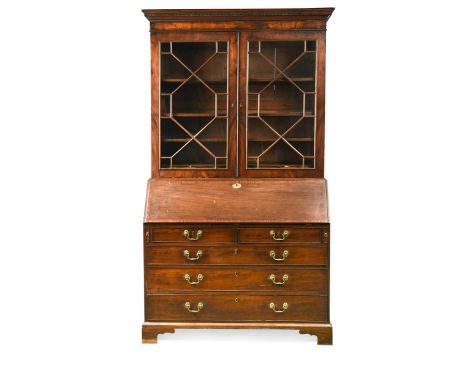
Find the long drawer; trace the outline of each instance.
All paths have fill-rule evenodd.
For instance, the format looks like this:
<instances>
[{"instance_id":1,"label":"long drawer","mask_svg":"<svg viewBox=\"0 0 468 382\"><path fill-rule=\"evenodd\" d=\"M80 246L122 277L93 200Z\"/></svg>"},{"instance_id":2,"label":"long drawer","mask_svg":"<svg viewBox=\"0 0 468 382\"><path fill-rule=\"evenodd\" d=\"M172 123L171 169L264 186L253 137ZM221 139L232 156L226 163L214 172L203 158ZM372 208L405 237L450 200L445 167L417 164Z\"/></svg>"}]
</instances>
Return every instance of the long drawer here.
<instances>
[{"instance_id":1,"label":"long drawer","mask_svg":"<svg viewBox=\"0 0 468 382\"><path fill-rule=\"evenodd\" d=\"M145 265L171 264L180 265L184 264L189 265L235 265L313 265L322 266L327 264L327 247L299 246L280 246L275 244L267 246L246 246L226 247L194 246L190 247L174 246L145 246Z\"/></svg>"},{"instance_id":2,"label":"long drawer","mask_svg":"<svg viewBox=\"0 0 468 382\"><path fill-rule=\"evenodd\" d=\"M218 268L214 267L206 268L189 267L183 268L168 268L159 267L146 269L146 293L154 293L171 290L191 291L238 290L279 291L302 291L327 293L327 270L321 269L259 268Z\"/></svg>"},{"instance_id":3,"label":"long drawer","mask_svg":"<svg viewBox=\"0 0 468 382\"><path fill-rule=\"evenodd\" d=\"M290 296L242 294L237 296L233 294L219 294L213 295L200 294L172 295L146 295L146 321L271 321L292 321L327 322L327 296L301 295Z\"/></svg>"}]
</instances>

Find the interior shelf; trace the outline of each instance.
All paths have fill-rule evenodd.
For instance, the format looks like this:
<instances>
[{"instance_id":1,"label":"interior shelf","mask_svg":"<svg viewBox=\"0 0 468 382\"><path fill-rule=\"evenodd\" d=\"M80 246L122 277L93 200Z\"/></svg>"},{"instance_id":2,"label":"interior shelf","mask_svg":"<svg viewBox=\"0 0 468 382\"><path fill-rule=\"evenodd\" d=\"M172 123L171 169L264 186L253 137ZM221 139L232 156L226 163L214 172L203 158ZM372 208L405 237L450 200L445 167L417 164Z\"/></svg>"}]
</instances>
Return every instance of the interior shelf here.
<instances>
[{"instance_id":1,"label":"interior shelf","mask_svg":"<svg viewBox=\"0 0 468 382\"><path fill-rule=\"evenodd\" d=\"M226 144L226 139L224 138L202 138L196 137L197 140L201 142L221 143L222 143ZM169 143L174 142L180 142L185 143L192 139L190 138L163 138L162 141L165 142Z\"/></svg>"},{"instance_id":2,"label":"interior shelf","mask_svg":"<svg viewBox=\"0 0 468 382\"><path fill-rule=\"evenodd\" d=\"M160 80L162 81L160 82L171 83L181 83L187 80L187 78L164 78ZM209 83L226 83L226 79L209 79L201 78L204 82ZM198 81L197 77L191 77Z\"/></svg>"},{"instance_id":3,"label":"interior shelf","mask_svg":"<svg viewBox=\"0 0 468 382\"><path fill-rule=\"evenodd\" d=\"M290 77L288 78L294 82L300 82L313 81L315 77ZM249 82L270 82L274 80L272 79L274 78L248 78ZM290 81L287 78L283 77L278 77L274 79L275 82L286 82Z\"/></svg>"},{"instance_id":4,"label":"interior shelf","mask_svg":"<svg viewBox=\"0 0 468 382\"><path fill-rule=\"evenodd\" d=\"M260 116L269 116L276 117L274 116L281 117L298 116L313 117L316 115L301 112L287 111L267 110L263 110L261 111L260 112ZM248 115L250 117L255 117L258 115L256 110L253 111L249 110Z\"/></svg>"},{"instance_id":5,"label":"interior shelf","mask_svg":"<svg viewBox=\"0 0 468 382\"><path fill-rule=\"evenodd\" d=\"M215 115L211 113L174 113L173 112L172 117L198 117L225 118L228 116L224 115ZM171 117L170 115L162 114L161 117L163 119L170 119Z\"/></svg>"},{"instance_id":6,"label":"interior shelf","mask_svg":"<svg viewBox=\"0 0 468 382\"><path fill-rule=\"evenodd\" d=\"M262 162L262 164L261 168L265 168L284 169L302 169L305 168L301 165L291 165L272 163L268 163Z\"/></svg>"},{"instance_id":7,"label":"interior shelf","mask_svg":"<svg viewBox=\"0 0 468 382\"><path fill-rule=\"evenodd\" d=\"M276 82L288 82L289 80L284 77L277 77L275 78L249 78L249 82L270 82L274 80ZM315 77L290 77L288 78L294 82L301 82L314 81ZM164 78L160 81L168 83L181 83L187 80L187 78ZM202 78L203 81L209 83L225 83L227 79L206 79Z\"/></svg>"},{"instance_id":8,"label":"interior shelf","mask_svg":"<svg viewBox=\"0 0 468 382\"><path fill-rule=\"evenodd\" d=\"M180 164L172 165L171 169L175 169L180 168L180 169L187 168L194 168L199 169L208 168L206 169L212 168L212 169L216 168L214 164L199 164L187 163L185 164Z\"/></svg>"},{"instance_id":9,"label":"interior shelf","mask_svg":"<svg viewBox=\"0 0 468 382\"><path fill-rule=\"evenodd\" d=\"M266 139L260 138L249 138L249 142L272 142L276 141L279 137L275 138L264 138ZM289 138L285 137L286 140L290 142L312 142L315 140L312 138Z\"/></svg>"},{"instance_id":10,"label":"interior shelf","mask_svg":"<svg viewBox=\"0 0 468 382\"><path fill-rule=\"evenodd\" d=\"M201 142L223 143L227 143L225 138L202 138L196 137ZM167 143L174 142L183 142L183 143L187 142L192 138L163 138L162 141ZM249 138L249 142L273 142L277 140L277 138ZM284 138L290 142L312 142L315 140L312 138Z\"/></svg>"}]
</instances>

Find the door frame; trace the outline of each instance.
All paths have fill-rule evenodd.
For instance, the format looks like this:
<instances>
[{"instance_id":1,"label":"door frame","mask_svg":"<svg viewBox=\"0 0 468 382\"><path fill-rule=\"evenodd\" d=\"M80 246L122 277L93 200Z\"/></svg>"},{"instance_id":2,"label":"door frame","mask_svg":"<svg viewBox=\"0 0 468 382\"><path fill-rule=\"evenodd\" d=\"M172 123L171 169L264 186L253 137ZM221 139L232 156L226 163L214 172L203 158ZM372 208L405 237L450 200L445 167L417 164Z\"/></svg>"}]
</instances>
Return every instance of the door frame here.
<instances>
[{"instance_id":1,"label":"door frame","mask_svg":"<svg viewBox=\"0 0 468 382\"><path fill-rule=\"evenodd\" d=\"M237 108L237 55L238 53L237 32L209 32L178 31L174 32L151 32L151 143L152 147L151 160L152 178L162 177L163 178L201 178L234 177L237 173L237 121L238 117ZM160 169L160 90L160 43L165 41L180 42L196 42L229 41L228 64L228 104L227 113L228 122L227 169Z\"/></svg>"},{"instance_id":2,"label":"door frame","mask_svg":"<svg viewBox=\"0 0 468 382\"><path fill-rule=\"evenodd\" d=\"M324 174L324 141L325 107L325 31L253 31L249 32L241 32L239 40L239 118L238 126L239 130L238 134L239 148L238 158L239 173L241 177L266 177L270 178L297 177L314 177L323 178ZM247 42L252 39L266 41L276 41L303 40L310 39L316 41L316 79L315 138L315 168L311 169L247 169L247 111L248 107L247 66Z\"/></svg>"}]
</instances>

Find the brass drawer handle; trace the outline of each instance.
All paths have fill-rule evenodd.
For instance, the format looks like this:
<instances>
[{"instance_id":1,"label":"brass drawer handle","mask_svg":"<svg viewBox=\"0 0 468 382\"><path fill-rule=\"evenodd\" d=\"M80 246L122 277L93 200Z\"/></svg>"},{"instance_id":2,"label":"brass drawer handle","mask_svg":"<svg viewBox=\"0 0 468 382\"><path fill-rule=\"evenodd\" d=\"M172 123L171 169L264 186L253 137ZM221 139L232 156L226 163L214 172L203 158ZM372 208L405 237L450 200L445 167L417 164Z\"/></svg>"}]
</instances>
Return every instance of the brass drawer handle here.
<instances>
[{"instance_id":1,"label":"brass drawer handle","mask_svg":"<svg viewBox=\"0 0 468 382\"><path fill-rule=\"evenodd\" d=\"M288 279L288 274L284 274L282 278L283 281L276 281L276 276L274 274L270 274L269 279L270 280L276 285L284 285Z\"/></svg>"},{"instance_id":2,"label":"brass drawer handle","mask_svg":"<svg viewBox=\"0 0 468 382\"><path fill-rule=\"evenodd\" d=\"M284 230L281 237L276 237L276 232L273 230L271 230L270 233L271 238L276 241L282 241L286 239L289 235L289 231L288 230Z\"/></svg>"},{"instance_id":3,"label":"brass drawer handle","mask_svg":"<svg viewBox=\"0 0 468 382\"><path fill-rule=\"evenodd\" d=\"M195 241L201 238L203 234L203 231L201 230L197 230L196 235L195 237L191 236L190 235L190 231L187 229L186 228L183 232L183 236L189 240Z\"/></svg>"},{"instance_id":4,"label":"brass drawer handle","mask_svg":"<svg viewBox=\"0 0 468 382\"><path fill-rule=\"evenodd\" d=\"M189 312L196 313L200 312L200 311L203 307L204 306L202 302L199 302L197 305L197 309L191 309L191 303L187 301L184 306Z\"/></svg>"},{"instance_id":5,"label":"brass drawer handle","mask_svg":"<svg viewBox=\"0 0 468 382\"><path fill-rule=\"evenodd\" d=\"M277 311L276 306L272 301L269 305L269 308L273 310L276 313L282 313L286 310L288 309L288 303L286 302L284 302L282 306L282 310L278 310Z\"/></svg>"},{"instance_id":6,"label":"brass drawer handle","mask_svg":"<svg viewBox=\"0 0 468 382\"><path fill-rule=\"evenodd\" d=\"M190 251L188 250L184 250L183 254L186 258L187 260L194 261L200 259L200 258L203 254L203 252L202 250L198 250L196 253L195 257L190 257Z\"/></svg>"},{"instance_id":7,"label":"brass drawer handle","mask_svg":"<svg viewBox=\"0 0 468 382\"><path fill-rule=\"evenodd\" d=\"M199 284L201 280L202 281L204 277L203 274L198 274L196 278L198 279L195 281L191 281L191 276L189 274L185 274L184 277L184 278L189 284L194 285Z\"/></svg>"},{"instance_id":8,"label":"brass drawer handle","mask_svg":"<svg viewBox=\"0 0 468 382\"><path fill-rule=\"evenodd\" d=\"M273 250L271 250L269 254L275 261L283 261L287 258L289 254L288 250L284 250L282 254L282 257L276 257L276 252Z\"/></svg>"}]
</instances>

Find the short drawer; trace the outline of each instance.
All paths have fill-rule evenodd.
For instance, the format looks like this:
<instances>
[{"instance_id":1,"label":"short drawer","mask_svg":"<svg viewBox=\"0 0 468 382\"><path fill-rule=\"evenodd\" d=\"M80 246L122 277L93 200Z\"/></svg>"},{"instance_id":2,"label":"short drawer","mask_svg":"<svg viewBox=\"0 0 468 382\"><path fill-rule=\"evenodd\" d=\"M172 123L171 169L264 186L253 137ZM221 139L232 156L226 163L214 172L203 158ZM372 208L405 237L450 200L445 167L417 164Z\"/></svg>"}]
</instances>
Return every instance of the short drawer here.
<instances>
[{"instance_id":1,"label":"short drawer","mask_svg":"<svg viewBox=\"0 0 468 382\"><path fill-rule=\"evenodd\" d=\"M230 265L234 264L243 265L309 265L325 266L328 262L327 247L299 246L281 246L274 244L266 246L231 246L227 247L193 246L146 246L144 250L145 252L145 265L171 264L188 265L196 264L205 265Z\"/></svg>"},{"instance_id":2,"label":"short drawer","mask_svg":"<svg viewBox=\"0 0 468 382\"><path fill-rule=\"evenodd\" d=\"M145 317L147 321L272 321L327 322L327 297L311 295L287 295L279 296L274 294L270 295L241 294L237 295L233 294L176 294L166 295L147 295Z\"/></svg>"},{"instance_id":3,"label":"short drawer","mask_svg":"<svg viewBox=\"0 0 468 382\"><path fill-rule=\"evenodd\" d=\"M271 227L239 228L239 242L244 243L276 243L280 242L285 243L295 243L299 242L306 243L322 243L321 237L322 229L319 227L292 227L285 226L281 227Z\"/></svg>"},{"instance_id":4,"label":"short drawer","mask_svg":"<svg viewBox=\"0 0 468 382\"><path fill-rule=\"evenodd\" d=\"M275 268L225 268L207 267L203 268L197 267L174 268L154 267L146 269L145 282L146 292L151 294L166 291L178 290L183 291L223 291L258 291L276 291L280 292L301 291L327 293L327 269L288 269L279 267Z\"/></svg>"},{"instance_id":5,"label":"short drawer","mask_svg":"<svg viewBox=\"0 0 468 382\"><path fill-rule=\"evenodd\" d=\"M148 232L148 242L152 243L165 242L183 242L188 244L205 243L228 243L233 242L234 236L234 232L232 228L226 227L214 227L192 226L175 227L168 227L150 226Z\"/></svg>"}]
</instances>

